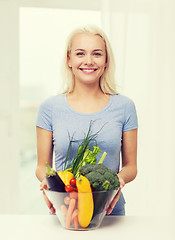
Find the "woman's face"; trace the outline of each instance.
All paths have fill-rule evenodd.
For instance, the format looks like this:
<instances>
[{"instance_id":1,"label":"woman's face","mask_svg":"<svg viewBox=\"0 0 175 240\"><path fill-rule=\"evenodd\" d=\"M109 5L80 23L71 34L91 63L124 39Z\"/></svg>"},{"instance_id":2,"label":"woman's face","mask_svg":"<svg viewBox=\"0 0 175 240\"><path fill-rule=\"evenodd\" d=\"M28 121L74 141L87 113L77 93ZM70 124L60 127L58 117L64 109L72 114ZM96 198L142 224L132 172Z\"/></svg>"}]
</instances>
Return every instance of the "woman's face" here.
<instances>
[{"instance_id":1,"label":"woman's face","mask_svg":"<svg viewBox=\"0 0 175 240\"><path fill-rule=\"evenodd\" d=\"M106 65L106 52L105 43L103 39L99 36L86 33L80 33L73 38L70 55L69 54L68 61L68 66L71 67L73 73L75 77L75 82L79 82L87 84L91 84L99 82L99 80L103 73L105 69Z\"/></svg>"}]
</instances>

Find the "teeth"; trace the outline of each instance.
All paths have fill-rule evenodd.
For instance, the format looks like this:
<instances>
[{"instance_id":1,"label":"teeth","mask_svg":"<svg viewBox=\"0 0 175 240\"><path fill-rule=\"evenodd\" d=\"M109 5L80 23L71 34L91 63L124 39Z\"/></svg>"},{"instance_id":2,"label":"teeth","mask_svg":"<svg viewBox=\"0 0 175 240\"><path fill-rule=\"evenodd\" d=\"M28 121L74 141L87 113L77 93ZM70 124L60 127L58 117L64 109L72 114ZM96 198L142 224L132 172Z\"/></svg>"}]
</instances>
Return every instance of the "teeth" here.
<instances>
[{"instance_id":1,"label":"teeth","mask_svg":"<svg viewBox=\"0 0 175 240\"><path fill-rule=\"evenodd\" d=\"M85 72L91 72L95 71L95 69L81 69Z\"/></svg>"}]
</instances>

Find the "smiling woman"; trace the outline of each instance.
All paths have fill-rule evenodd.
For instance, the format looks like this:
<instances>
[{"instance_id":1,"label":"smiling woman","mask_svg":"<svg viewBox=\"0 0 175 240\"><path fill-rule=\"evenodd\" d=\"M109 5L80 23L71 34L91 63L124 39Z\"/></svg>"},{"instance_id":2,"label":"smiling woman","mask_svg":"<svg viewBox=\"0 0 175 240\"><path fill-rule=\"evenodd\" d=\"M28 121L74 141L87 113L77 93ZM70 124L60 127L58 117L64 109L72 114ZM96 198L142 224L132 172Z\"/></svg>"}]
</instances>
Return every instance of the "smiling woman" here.
<instances>
[{"instance_id":1,"label":"smiling woman","mask_svg":"<svg viewBox=\"0 0 175 240\"><path fill-rule=\"evenodd\" d=\"M75 68L72 65L72 59L74 62L74 64L77 64L76 68L78 67L84 70L83 73L93 73L97 70L96 74L97 78L100 78L100 86L104 93L108 93L115 94L116 92L116 82L114 78L115 66L114 58L110 43L105 33L99 28L92 25L88 25L85 27L79 28L73 31L70 35L67 42L67 46L64 59L63 66L63 88L65 93L71 92L73 90L75 82L75 77L74 72Z\"/></svg>"},{"instance_id":2,"label":"smiling woman","mask_svg":"<svg viewBox=\"0 0 175 240\"><path fill-rule=\"evenodd\" d=\"M103 164L117 172L120 183L120 189L112 201L106 214L119 215L125 215L125 201L121 190L125 184L131 181L136 177L137 173L137 115L133 101L128 98L117 93L114 78L114 72L110 70L114 68L112 50L104 32L95 26L88 26L77 30L72 33L66 49L65 66L68 75L65 83L66 89L64 93L52 97L43 102L40 107L36 124L37 128L38 164L37 163L36 176L41 182L41 190L46 187L45 168L45 163L48 162L51 166L53 162L52 152L54 146L55 158L55 165L56 171L64 170L64 164L66 159L67 151L70 139L83 139L86 132L88 131L90 123L93 122L91 130L93 135L98 132L96 140L101 152L98 157L98 162L101 157L102 152L108 152ZM73 153L76 153L78 149L77 141L74 141L73 148ZM122 153L122 167L120 171L120 153ZM54 206L46 198L47 207ZM51 212L54 213L54 208L51 208Z\"/></svg>"},{"instance_id":3,"label":"smiling woman","mask_svg":"<svg viewBox=\"0 0 175 240\"><path fill-rule=\"evenodd\" d=\"M100 83L98 82L104 71L106 66L106 54L105 43L103 39L99 36L97 35L88 34L84 33L81 33L77 35L73 38L71 50L68 54L68 66L70 67L74 77L75 89L77 85L77 81L82 84L85 83L92 84L96 82L97 86Z\"/></svg>"}]
</instances>

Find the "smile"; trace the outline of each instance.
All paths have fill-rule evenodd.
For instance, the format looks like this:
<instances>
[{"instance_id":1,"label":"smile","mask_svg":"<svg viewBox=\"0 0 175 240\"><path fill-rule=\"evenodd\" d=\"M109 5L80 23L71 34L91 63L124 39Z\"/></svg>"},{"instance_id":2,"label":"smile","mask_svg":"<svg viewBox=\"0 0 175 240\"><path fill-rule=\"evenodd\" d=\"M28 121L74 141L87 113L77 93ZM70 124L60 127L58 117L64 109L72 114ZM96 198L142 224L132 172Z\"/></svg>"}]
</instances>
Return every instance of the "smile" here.
<instances>
[{"instance_id":1,"label":"smile","mask_svg":"<svg viewBox=\"0 0 175 240\"><path fill-rule=\"evenodd\" d=\"M80 68L80 69L82 72L90 74L91 73L95 72L97 69L87 68Z\"/></svg>"}]
</instances>

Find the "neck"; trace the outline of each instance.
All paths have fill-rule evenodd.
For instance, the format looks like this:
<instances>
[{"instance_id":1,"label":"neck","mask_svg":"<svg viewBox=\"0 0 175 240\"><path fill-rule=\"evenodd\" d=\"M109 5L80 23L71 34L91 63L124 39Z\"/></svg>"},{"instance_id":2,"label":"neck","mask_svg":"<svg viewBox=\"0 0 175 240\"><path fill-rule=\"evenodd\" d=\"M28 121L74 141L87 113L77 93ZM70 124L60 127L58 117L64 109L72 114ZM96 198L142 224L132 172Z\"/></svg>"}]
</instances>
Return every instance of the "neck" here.
<instances>
[{"instance_id":1,"label":"neck","mask_svg":"<svg viewBox=\"0 0 175 240\"><path fill-rule=\"evenodd\" d=\"M104 94L100 88L99 86L91 86L86 84L84 87L80 87L81 85L82 84L78 84L71 93L67 94L67 100L69 105L75 110L82 113L93 113L101 110L105 107L106 107L109 102L110 98L109 94Z\"/></svg>"},{"instance_id":2,"label":"neck","mask_svg":"<svg viewBox=\"0 0 175 240\"><path fill-rule=\"evenodd\" d=\"M71 94L72 95L79 98L84 99L94 98L104 94L100 88L99 85L96 84L95 86L93 85L85 85L81 86L80 84L76 85L75 85L74 89Z\"/></svg>"}]
</instances>

